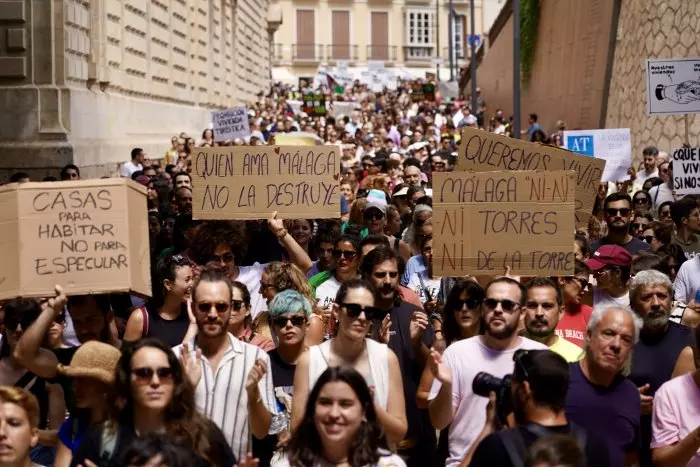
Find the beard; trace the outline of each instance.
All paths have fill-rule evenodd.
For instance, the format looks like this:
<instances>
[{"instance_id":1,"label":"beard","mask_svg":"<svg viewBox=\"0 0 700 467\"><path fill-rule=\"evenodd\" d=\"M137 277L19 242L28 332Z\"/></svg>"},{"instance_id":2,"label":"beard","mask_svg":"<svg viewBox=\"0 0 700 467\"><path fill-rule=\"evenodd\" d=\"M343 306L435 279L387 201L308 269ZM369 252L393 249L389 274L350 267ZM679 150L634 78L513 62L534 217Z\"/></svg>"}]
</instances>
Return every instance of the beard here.
<instances>
[{"instance_id":1,"label":"beard","mask_svg":"<svg viewBox=\"0 0 700 467\"><path fill-rule=\"evenodd\" d=\"M542 324L546 327L529 327L526 325L527 332L531 335L538 338L546 338L550 336L554 333L554 329L549 329L547 321L534 321L529 325L531 326L535 324Z\"/></svg>"},{"instance_id":2,"label":"beard","mask_svg":"<svg viewBox=\"0 0 700 467\"><path fill-rule=\"evenodd\" d=\"M657 330L666 326L669 320L669 315L662 311L651 311L644 317L643 322L643 327L647 329L653 330Z\"/></svg>"},{"instance_id":3,"label":"beard","mask_svg":"<svg viewBox=\"0 0 700 467\"><path fill-rule=\"evenodd\" d=\"M487 334L497 339L501 340L510 338L514 335L518 327L517 322L512 326L505 322L504 328L497 330L492 329L491 325L489 322L486 327L486 334Z\"/></svg>"}]
</instances>

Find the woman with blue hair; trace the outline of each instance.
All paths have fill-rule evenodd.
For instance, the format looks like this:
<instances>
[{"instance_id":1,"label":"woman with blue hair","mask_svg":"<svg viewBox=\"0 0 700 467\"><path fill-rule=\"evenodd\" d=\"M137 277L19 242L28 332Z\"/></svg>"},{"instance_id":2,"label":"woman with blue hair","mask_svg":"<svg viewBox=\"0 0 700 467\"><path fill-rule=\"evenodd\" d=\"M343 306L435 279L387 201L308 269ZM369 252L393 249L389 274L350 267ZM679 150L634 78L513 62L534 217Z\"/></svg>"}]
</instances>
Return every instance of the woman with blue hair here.
<instances>
[{"instance_id":1,"label":"woman with blue hair","mask_svg":"<svg viewBox=\"0 0 700 467\"><path fill-rule=\"evenodd\" d=\"M295 290L289 289L276 294L269 304L268 310L272 334L278 346L269 352L270 366L278 409L279 416L274 419L270 433L274 433L259 441L254 439L254 451L260 460L260 465L268 465L278 441L286 441L289 435L289 428L291 417L291 405L296 363L301 354L306 350L305 340L308 319L312 312L311 302L303 295Z\"/></svg>"}]
</instances>

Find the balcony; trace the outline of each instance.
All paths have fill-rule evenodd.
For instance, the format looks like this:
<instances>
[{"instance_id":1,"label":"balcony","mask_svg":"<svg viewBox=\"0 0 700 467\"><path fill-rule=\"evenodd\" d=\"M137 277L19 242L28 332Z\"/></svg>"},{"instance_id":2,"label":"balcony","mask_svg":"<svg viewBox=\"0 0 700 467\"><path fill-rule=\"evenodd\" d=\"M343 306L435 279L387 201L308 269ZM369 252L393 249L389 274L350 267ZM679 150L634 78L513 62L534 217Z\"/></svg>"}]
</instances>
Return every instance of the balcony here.
<instances>
[{"instance_id":1,"label":"balcony","mask_svg":"<svg viewBox=\"0 0 700 467\"><path fill-rule=\"evenodd\" d=\"M371 60L382 61L386 64L393 63L397 61L397 46L381 45L367 45L367 60Z\"/></svg>"},{"instance_id":2,"label":"balcony","mask_svg":"<svg viewBox=\"0 0 700 467\"><path fill-rule=\"evenodd\" d=\"M317 63L323 61L323 52L324 46L320 44L292 44L292 60L296 62Z\"/></svg>"},{"instance_id":3,"label":"balcony","mask_svg":"<svg viewBox=\"0 0 700 467\"><path fill-rule=\"evenodd\" d=\"M280 43L274 43L272 49L272 61L273 65L277 66L283 64L281 63L287 59L284 53L284 45Z\"/></svg>"},{"instance_id":4,"label":"balcony","mask_svg":"<svg viewBox=\"0 0 700 467\"><path fill-rule=\"evenodd\" d=\"M351 64L358 61L358 45L344 44L334 44L326 46L326 58L331 65L339 61L347 61Z\"/></svg>"},{"instance_id":5,"label":"balcony","mask_svg":"<svg viewBox=\"0 0 700 467\"><path fill-rule=\"evenodd\" d=\"M425 46L404 46L404 60L407 64L411 64L423 66L430 64L431 60L435 55L435 48L429 44Z\"/></svg>"}]
</instances>

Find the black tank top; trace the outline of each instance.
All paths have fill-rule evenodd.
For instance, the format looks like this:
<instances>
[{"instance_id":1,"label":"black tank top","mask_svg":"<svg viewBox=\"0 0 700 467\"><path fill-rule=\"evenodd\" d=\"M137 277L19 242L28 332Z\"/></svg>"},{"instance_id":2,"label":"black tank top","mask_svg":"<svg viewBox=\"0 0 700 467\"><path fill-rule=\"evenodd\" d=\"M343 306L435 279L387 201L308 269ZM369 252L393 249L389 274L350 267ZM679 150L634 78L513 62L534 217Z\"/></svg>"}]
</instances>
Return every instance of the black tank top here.
<instances>
[{"instance_id":1,"label":"black tank top","mask_svg":"<svg viewBox=\"0 0 700 467\"><path fill-rule=\"evenodd\" d=\"M171 347L174 347L181 344L190 324L188 315L185 304L183 304L179 315L173 320L167 320L162 318L156 310L149 306L147 308L149 319L148 337L157 338Z\"/></svg>"}]
</instances>

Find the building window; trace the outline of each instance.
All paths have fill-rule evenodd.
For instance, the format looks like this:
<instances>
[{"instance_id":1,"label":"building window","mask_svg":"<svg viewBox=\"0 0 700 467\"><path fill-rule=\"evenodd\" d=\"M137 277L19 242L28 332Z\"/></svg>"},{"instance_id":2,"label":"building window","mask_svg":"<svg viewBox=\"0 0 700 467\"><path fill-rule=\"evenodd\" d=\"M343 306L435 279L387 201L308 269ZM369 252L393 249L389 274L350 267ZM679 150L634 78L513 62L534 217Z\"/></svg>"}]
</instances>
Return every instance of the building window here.
<instances>
[{"instance_id":1,"label":"building window","mask_svg":"<svg viewBox=\"0 0 700 467\"><path fill-rule=\"evenodd\" d=\"M406 34L407 40L406 59L422 59L429 60L434 55L434 40L435 12L426 10L409 10L406 14Z\"/></svg>"},{"instance_id":2,"label":"building window","mask_svg":"<svg viewBox=\"0 0 700 467\"><path fill-rule=\"evenodd\" d=\"M453 35L453 42L455 58L457 59L461 59L465 58L465 52L464 48L465 42L464 28L466 17L465 15L453 15L453 27L452 31Z\"/></svg>"}]
</instances>

